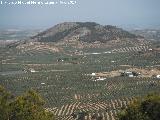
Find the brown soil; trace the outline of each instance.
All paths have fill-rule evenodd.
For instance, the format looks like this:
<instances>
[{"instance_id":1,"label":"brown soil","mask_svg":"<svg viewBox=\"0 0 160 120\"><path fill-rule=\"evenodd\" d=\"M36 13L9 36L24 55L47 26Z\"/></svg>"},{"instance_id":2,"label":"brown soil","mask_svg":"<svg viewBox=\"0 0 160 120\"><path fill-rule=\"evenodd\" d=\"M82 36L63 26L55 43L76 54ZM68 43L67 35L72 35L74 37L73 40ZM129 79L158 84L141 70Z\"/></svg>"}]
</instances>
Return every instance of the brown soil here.
<instances>
[{"instance_id":1,"label":"brown soil","mask_svg":"<svg viewBox=\"0 0 160 120\"><path fill-rule=\"evenodd\" d=\"M128 68L130 69L126 69L125 71L130 71L140 73L141 74L140 77L150 77L158 75L160 75L160 69L152 68L154 69L150 69L146 68L148 69L133 68ZM120 73L124 71L124 70L116 70L118 71L104 72L96 73L95 77L114 77L119 76L122 74Z\"/></svg>"}]
</instances>

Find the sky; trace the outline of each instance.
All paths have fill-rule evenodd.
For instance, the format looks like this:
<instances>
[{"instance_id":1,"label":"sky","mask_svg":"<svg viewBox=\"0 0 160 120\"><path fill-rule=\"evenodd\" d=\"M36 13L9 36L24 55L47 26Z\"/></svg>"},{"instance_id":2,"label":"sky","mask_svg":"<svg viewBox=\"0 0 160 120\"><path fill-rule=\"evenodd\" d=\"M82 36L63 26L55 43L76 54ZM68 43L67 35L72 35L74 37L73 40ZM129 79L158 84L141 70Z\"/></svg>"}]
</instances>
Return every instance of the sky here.
<instances>
[{"instance_id":1,"label":"sky","mask_svg":"<svg viewBox=\"0 0 160 120\"><path fill-rule=\"evenodd\" d=\"M103 25L107 25L126 26L139 26L143 27L154 26L160 26L160 0L72 0L77 2L76 3L76 4L65 5L61 4L51 5L12 5L4 4L5 0L0 0L0 3L3 2L3 4L0 4L0 27L11 26L35 27L50 27L56 24L63 22L77 22L75 21L84 22L96 22ZM59 4L60 0L48 0L50 2L58 2ZM43 2L47 2L47 0L34 0L36 2L40 1ZM61 1L66 2L70 1L68 0L61 0ZM12 1L15 2L16 0L8 0L8 2ZM25 2L30 0L21 0L21 1Z\"/></svg>"}]
</instances>

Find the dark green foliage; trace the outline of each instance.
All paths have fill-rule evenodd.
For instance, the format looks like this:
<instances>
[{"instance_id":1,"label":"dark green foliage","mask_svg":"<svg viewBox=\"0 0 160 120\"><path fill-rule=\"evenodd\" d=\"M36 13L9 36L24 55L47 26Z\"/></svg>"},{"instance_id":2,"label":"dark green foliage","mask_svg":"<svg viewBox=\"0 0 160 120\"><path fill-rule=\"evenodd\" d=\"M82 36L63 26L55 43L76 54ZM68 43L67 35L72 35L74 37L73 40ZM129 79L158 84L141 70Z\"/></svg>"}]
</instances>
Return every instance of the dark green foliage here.
<instances>
[{"instance_id":1,"label":"dark green foliage","mask_svg":"<svg viewBox=\"0 0 160 120\"><path fill-rule=\"evenodd\" d=\"M92 115L91 119L96 120L102 120L103 118L103 116L97 116L99 115L95 113L95 114Z\"/></svg>"},{"instance_id":2,"label":"dark green foliage","mask_svg":"<svg viewBox=\"0 0 160 120\"><path fill-rule=\"evenodd\" d=\"M160 118L160 95L155 94L151 94L141 100L137 100L126 109L122 110L118 116L119 120L159 120Z\"/></svg>"},{"instance_id":3,"label":"dark green foliage","mask_svg":"<svg viewBox=\"0 0 160 120\"><path fill-rule=\"evenodd\" d=\"M146 114L145 113L149 116L150 119L155 120L159 120L160 118L160 96L150 95L143 101L142 101L141 105L141 109L142 113Z\"/></svg>"},{"instance_id":4,"label":"dark green foliage","mask_svg":"<svg viewBox=\"0 0 160 120\"><path fill-rule=\"evenodd\" d=\"M80 38L81 41L92 43L92 42L99 41L103 43L104 43L110 40L114 40L126 38L136 38L136 36L122 29L118 28L114 26L109 25L105 26L101 26L103 27L100 29L95 29L97 28L95 27L100 25L93 22L94 23L90 22L92 23L88 22L85 22L87 23L77 23L81 26L79 27L87 27L90 31L91 29L91 34L88 35Z\"/></svg>"},{"instance_id":5,"label":"dark green foliage","mask_svg":"<svg viewBox=\"0 0 160 120\"><path fill-rule=\"evenodd\" d=\"M128 38L137 38L136 35L130 33L122 29L118 28L114 26L109 25L105 26L102 26L94 22L76 22L76 25L74 26L72 26L72 23L70 23L72 27L70 27L67 29L63 29L63 24L65 23L59 24L62 25L61 30L59 30L59 28L54 27L47 30L43 32L42 32L35 36L30 39L36 39L41 42L57 42L64 39L64 38L69 36L71 37L75 35L76 36L80 34L80 33L76 31L81 28L85 28L90 31L92 31L88 34L83 36L80 35L80 36L79 40L85 42L91 43L96 41L100 41L100 42L104 43L110 40L114 40ZM59 32L54 33L54 30ZM83 33L85 31L79 31ZM99 26L101 28L96 28ZM48 35L48 33L52 33L51 34ZM53 35L52 32L52 30L53 31Z\"/></svg>"},{"instance_id":6,"label":"dark green foliage","mask_svg":"<svg viewBox=\"0 0 160 120\"><path fill-rule=\"evenodd\" d=\"M133 71L133 73L132 71L133 76L138 76L139 74L138 73Z\"/></svg>"},{"instance_id":7,"label":"dark green foliage","mask_svg":"<svg viewBox=\"0 0 160 120\"><path fill-rule=\"evenodd\" d=\"M1 70L5 72L16 70L21 70L26 67L25 64L41 64L38 67L30 66L39 72L34 73L28 72L24 74L6 75L0 75L0 84L1 84L17 95L24 93L28 88L32 88L38 90L45 98L46 102L46 106L52 108L56 108L57 112L56 116L58 120L61 118L63 119L65 114L69 111L69 115L72 111L68 108L62 112L61 112L60 116L57 115L63 106L72 105L77 102L87 104L106 101L108 105L112 99L113 100L119 99L123 101L123 98L133 98L136 96L141 96L147 94L152 91L159 91L160 87L159 80L154 78L143 78L135 77L131 78L127 77L120 77L108 78L104 81L100 81L94 82L95 78L90 76L86 76L86 74L101 72L109 72L115 70L125 70L129 68L121 65L132 65L138 64L134 67L145 69L143 66L151 66L158 65L159 61L158 56L149 57L149 59L146 59L142 56L135 57L134 52L122 53L101 54L97 55L77 56L75 55L71 56L60 53L52 54L47 54L34 52L33 56L29 56L27 53L15 54L14 48L8 52L4 52L1 49L1 54L0 56L2 60L13 58L15 59L7 61L6 64L0 64L4 66L0 66ZM116 108L110 107L94 110L95 109L88 111L90 116L91 114L96 112L99 114L104 113L104 117L107 117L107 112L111 120L111 111L116 112L119 110L119 107L125 107L125 103L121 105L120 102ZM96 48L88 49L88 48L84 50L84 53L89 53L98 52L102 53L106 51L110 51L110 49L100 49ZM87 112L88 108L77 108L73 113L83 109ZM82 99L74 99L75 94L80 95ZM52 70L69 70L67 71L50 71ZM73 50L71 48L67 48L68 52ZM78 118L78 115L73 115L74 118ZM59 60L65 60L62 62L56 62ZM72 64L72 62L76 62L79 64ZM9 63L19 63L17 64L7 64ZM117 62L111 63L112 60ZM41 83L45 83L45 85L41 85ZM88 94L92 96L88 98ZM95 94L99 96L94 97ZM115 48L114 46L111 50ZM115 117L115 114L112 116Z\"/></svg>"},{"instance_id":8,"label":"dark green foliage","mask_svg":"<svg viewBox=\"0 0 160 120\"><path fill-rule=\"evenodd\" d=\"M76 120L85 120L85 116L89 115L88 114L87 112L82 111L80 112L76 112L71 114L72 117Z\"/></svg>"},{"instance_id":9,"label":"dark green foliage","mask_svg":"<svg viewBox=\"0 0 160 120\"><path fill-rule=\"evenodd\" d=\"M63 39L65 37L71 32L77 29L79 27L75 27L68 29L61 32L59 32L52 36L43 37L39 36L37 37L40 37L38 41L41 42L58 42L58 41Z\"/></svg>"},{"instance_id":10,"label":"dark green foliage","mask_svg":"<svg viewBox=\"0 0 160 120\"><path fill-rule=\"evenodd\" d=\"M4 88L0 86L0 120L8 120L10 111L9 107L9 103L10 95Z\"/></svg>"},{"instance_id":11,"label":"dark green foliage","mask_svg":"<svg viewBox=\"0 0 160 120\"><path fill-rule=\"evenodd\" d=\"M0 120L54 120L53 116L54 115L44 109L44 102L40 96L35 91L31 90L22 95L11 99L11 96L4 88L0 87Z\"/></svg>"},{"instance_id":12,"label":"dark green foliage","mask_svg":"<svg viewBox=\"0 0 160 120\"><path fill-rule=\"evenodd\" d=\"M88 27L86 28L95 29L93 28L97 25L100 25L94 22L83 22L85 23L81 22L78 22L76 23L80 26L78 27Z\"/></svg>"}]
</instances>

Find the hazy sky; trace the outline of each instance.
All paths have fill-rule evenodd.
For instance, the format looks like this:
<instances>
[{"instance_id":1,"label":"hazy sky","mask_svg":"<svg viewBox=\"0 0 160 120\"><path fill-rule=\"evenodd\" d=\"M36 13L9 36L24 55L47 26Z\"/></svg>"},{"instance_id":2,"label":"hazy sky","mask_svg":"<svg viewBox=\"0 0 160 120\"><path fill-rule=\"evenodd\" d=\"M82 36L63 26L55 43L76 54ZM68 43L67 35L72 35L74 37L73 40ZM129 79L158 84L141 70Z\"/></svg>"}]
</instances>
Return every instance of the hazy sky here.
<instances>
[{"instance_id":1,"label":"hazy sky","mask_svg":"<svg viewBox=\"0 0 160 120\"><path fill-rule=\"evenodd\" d=\"M0 26L32 26L43 27L43 26L47 27L66 21L92 21L97 22L101 24L124 25L128 25L149 26L153 26L160 25L160 0L76 0L78 4L72 5L49 5L51 6L46 5L42 6L34 5L30 6L24 5L0 5ZM48 1L46 0L33 0L36 1ZM59 0L47 0L50 1L61 1ZM15 0L7 0L10 1L17 1ZM68 0L61 0L64 1L70 1ZM24 1L28 1L26 0L21 0ZM2 0L3 2L6 0Z\"/></svg>"}]
</instances>

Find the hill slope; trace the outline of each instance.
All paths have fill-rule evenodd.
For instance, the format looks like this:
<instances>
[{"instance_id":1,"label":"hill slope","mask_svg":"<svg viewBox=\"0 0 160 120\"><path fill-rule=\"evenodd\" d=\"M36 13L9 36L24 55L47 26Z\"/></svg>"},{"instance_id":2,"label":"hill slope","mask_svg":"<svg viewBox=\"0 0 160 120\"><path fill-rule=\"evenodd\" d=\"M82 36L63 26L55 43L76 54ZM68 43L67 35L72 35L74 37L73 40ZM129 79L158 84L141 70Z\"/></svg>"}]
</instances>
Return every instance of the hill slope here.
<instances>
[{"instance_id":1,"label":"hill slope","mask_svg":"<svg viewBox=\"0 0 160 120\"><path fill-rule=\"evenodd\" d=\"M93 43L91 42L99 41L103 43L106 43L107 41L121 39L127 38L131 38L133 39L137 38L137 36L126 31L120 28L118 28L114 26L109 25L105 26L103 26L99 24L92 22L67 22L59 24L51 28L46 30L47 31L42 32L37 35L32 37L31 39L34 41L43 42L57 42L61 40L78 40L84 42Z\"/></svg>"}]
</instances>

